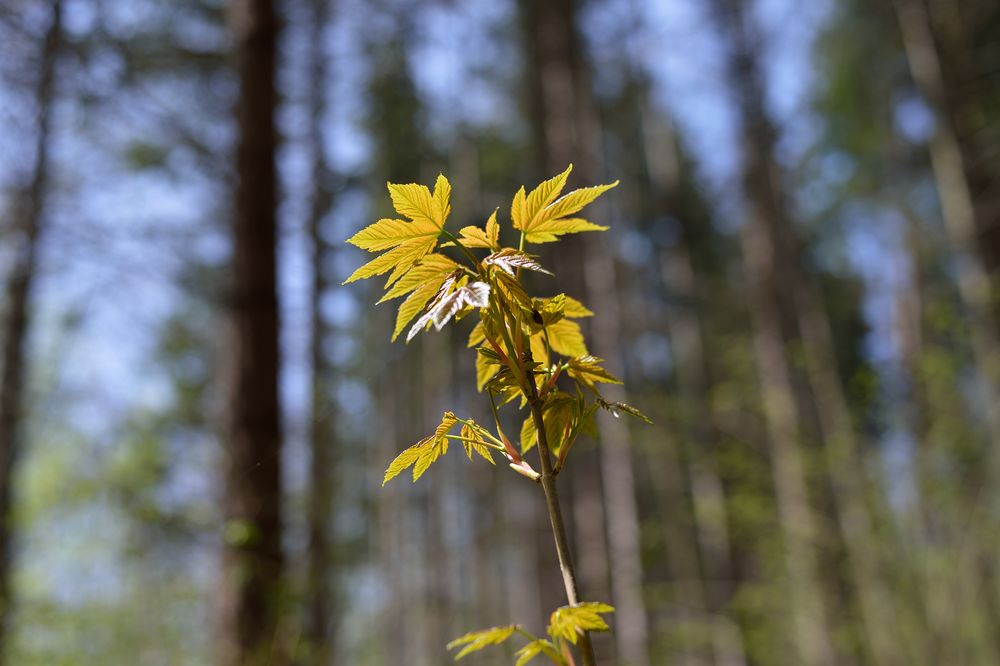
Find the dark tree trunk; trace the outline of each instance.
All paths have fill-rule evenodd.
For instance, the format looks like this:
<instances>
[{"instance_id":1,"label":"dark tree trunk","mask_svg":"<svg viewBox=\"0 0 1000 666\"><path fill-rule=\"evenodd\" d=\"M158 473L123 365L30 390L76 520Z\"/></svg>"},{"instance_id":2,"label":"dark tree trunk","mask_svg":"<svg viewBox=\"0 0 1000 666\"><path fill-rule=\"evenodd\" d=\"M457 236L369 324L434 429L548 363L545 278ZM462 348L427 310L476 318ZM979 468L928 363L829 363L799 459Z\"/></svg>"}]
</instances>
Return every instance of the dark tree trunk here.
<instances>
[{"instance_id":1,"label":"dark tree trunk","mask_svg":"<svg viewBox=\"0 0 1000 666\"><path fill-rule=\"evenodd\" d=\"M283 663L286 657L278 631L282 595L281 446L282 438L278 385L280 360L276 260L276 215L277 193L275 158L277 138L273 120L278 99L275 84L276 47L280 24L272 0L233 0L231 4L235 55L240 90L236 111L238 127L237 174L233 223L233 258L228 328L225 339L224 416L223 517L225 521L221 585L218 597L218 663L232 665Z\"/></svg>"},{"instance_id":2,"label":"dark tree trunk","mask_svg":"<svg viewBox=\"0 0 1000 666\"><path fill-rule=\"evenodd\" d=\"M10 582L13 556L13 482L22 447L24 396L27 373L27 343L29 328L31 291L35 276L39 241L43 228L44 205L50 174L49 147L51 132L51 115L56 67L62 43L62 1L56 0L52 6L52 18L43 42L35 99L38 111L35 140L35 163L28 187L17 199L14 215L16 252L6 288L7 316L2 335L2 374L0 378L0 662L6 656L11 616L14 604Z\"/></svg>"}]
</instances>

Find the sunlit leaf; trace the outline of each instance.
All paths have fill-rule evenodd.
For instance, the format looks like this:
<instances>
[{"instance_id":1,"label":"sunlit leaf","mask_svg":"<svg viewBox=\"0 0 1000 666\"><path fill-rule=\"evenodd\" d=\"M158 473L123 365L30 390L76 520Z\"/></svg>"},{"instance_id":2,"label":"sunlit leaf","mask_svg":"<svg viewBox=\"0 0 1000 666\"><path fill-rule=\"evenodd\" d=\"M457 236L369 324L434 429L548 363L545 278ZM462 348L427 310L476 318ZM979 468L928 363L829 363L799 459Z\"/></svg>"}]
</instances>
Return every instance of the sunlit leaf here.
<instances>
[{"instance_id":1,"label":"sunlit leaf","mask_svg":"<svg viewBox=\"0 0 1000 666\"><path fill-rule=\"evenodd\" d=\"M566 170L560 174L539 184L527 197L525 206L526 222L524 227L515 227L526 231L537 223L543 210L557 198L562 191L573 168L571 163Z\"/></svg>"},{"instance_id":2,"label":"sunlit leaf","mask_svg":"<svg viewBox=\"0 0 1000 666\"><path fill-rule=\"evenodd\" d=\"M548 630L549 635L555 639L562 638L576 644L579 637L586 631L606 631L610 628L600 614L614 612L614 608L610 605L598 602L585 602L572 606L565 606L558 609L551 614Z\"/></svg>"},{"instance_id":3,"label":"sunlit leaf","mask_svg":"<svg viewBox=\"0 0 1000 666\"><path fill-rule=\"evenodd\" d=\"M478 391L482 391L485 385L500 369L501 365L491 360L486 356L482 354L477 354L476 362L477 386Z\"/></svg>"},{"instance_id":4,"label":"sunlit leaf","mask_svg":"<svg viewBox=\"0 0 1000 666\"><path fill-rule=\"evenodd\" d=\"M474 282L465 286L461 286L450 292L439 291L438 295L426 313L419 318L413 325L407 335L406 341L408 342L430 323L440 331L447 322L463 308L483 308L488 306L490 286L483 282Z\"/></svg>"},{"instance_id":5,"label":"sunlit leaf","mask_svg":"<svg viewBox=\"0 0 1000 666\"><path fill-rule=\"evenodd\" d=\"M433 250L437 240L437 236L426 236L407 241L358 268L343 284L347 284L358 280L380 275L392 270L404 272Z\"/></svg>"},{"instance_id":6,"label":"sunlit leaf","mask_svg":"<svg viewBox=\"0 0 1000 666\"><path fill-rule=\"evenodd\" d=\"M382 484L383 486L390 480L413 465L413 482L417 480L435 460L448 451L448 439L436 439L432 436L423 439L405 450L394 459L385 472Z\"/></svg>"},{"instance_id":7,"label":"sunlit leaf","mask_svg":"<svg viewBox=\"0 0 1000 666\"><path fill-rule=\"evenodd\" d=\"M645 414L635 407L623 402L612 402L606 401L599 397L596 402L602 408L608 411L617 418L623 412L638 418L650 425L653 423Z\"/></svg>"},{"instance_id":8,"label":"sunlit leaf","mask_svg":"<svg viewBox=\"0 0 1000 666\"><path fill-rule=\"evenodd\" d=\"M539 244L557 241L561 235L591 231L606 231L610 227L594 224L582 218L563 218L559 219L552 219L541 222L534 226L531 231L526 233L525 240L530 243Z\"/></svg>"},{"instance_id":9,"label":"sunlit leaf","mask_svg":"<svg viewBox=\"0 0 1000 666\"><path fill-rule=\"evenodd\" d=\"M604 383L619 384L623 383L600 366L602 359L600 359L589 355L569 360L568 374L586 387L592 390L596 391L595 383Z\"/></svg>"},{"instance_id":10,"label":"sunlit leaf","mask_svg":"<svg viewBox=\"0 0 1000 666\"><path fill-rule=\"evenodd\" d=\"M410 294L399 307L392 339L394 341L410 321L422 311L430 300L448 288L448 284L456 281L456 275L452 273L438 275L429 279Z\"/></svg>"},{"instance_id":11,"label":"sunlit leaf","mask_svg":"<svg viewBox=\"0 0 1000 666\"><path fill-rule=\"evenodd\" d=\"M534 423L533 417L530 413L524 420L520 432L520 445L522 455L526 454L529 450L535 446L537 442L537 434Z\"/></svg>"},{"instance_id":12,"label":"sunlit leaf","mask_svg":"<svg viewBox=\"0 0 1000 666\"><path fill-rule=\"evenodd\" d=\"M461 430L461 436L467 440L470 439L475 441L463 441L467 456L471 461L473 450L489 462L494 465L496 464L493 458L492 451L485 441L475 428L468 424L464 424Z\"/></svg>"},{"instance_id":13,"label":"sunlit leaf","mask_svg":"<svg viewBox=\"0 0 1000 666\"><path fill-rule=\"evenodd\" d=\"M429 222L441 230L444 222L440 201L436 201L434 197L426 186L414 183L404 184L387 183L387 185L394 208L400 214L417 222Z\"/></svg>"},{"instance_id":14,"label":"sunlit leaf","mask_svg":"<svg viewBox=\"0 0 1000 666\"><path fill-rule=\"evenodd\" d=\"M506 625L468 633L450 642L447 646L449 650L464 646L460 652L455 656L456 661L471 653L493 645L500 645L518 630L518 625Z\"/></svg>"},{"instance_id":15,"label":"sunlit leaf","mask_svg":"<svg viewBox=\"0 0 1000 666\"><path fill-rule=\"evenodd\" d=\"M404 295L422 286L429 281L439 278L443 279L458 268L458 264L450 258L438 253L433 253L424 257L401 278L395 282L382 298L377 303L381 303Z\"/></svg>"},{"instance_id":16,"label":"sunlit leaf","mask_svg":"<svg viewBox=\"0 0 1000 666\"><path fill-rule=\"evenodd\" d=\"M566 319L562 319L546 327L549 343L552 349L563 356L570 357L588 356L589 352L586 347L581 328L577 323Z\"/></svg>"},{"instance_id":17,"label":"sunlit leaf","mask_svg":"<svg viewBox=\"0 0 1000 666\"><path fill-rule=\"evenodd\" d=\"M551 275L551 273L542 267L532 255L512 248L504 248L487 256L482 262L486 265L497 266L511 275L514 275L517 268L522 268Z\"/></svg>"},{"instance_id":18,"label":"sunlit leaf","mask_svg":"<svg viewBox=\"0 0 1000 666\"><path fill-rule=\"evenodd\" d=\"M407 241L428 236L436 238L441 230L432 223L427 221L410 222L397 219L380 219L375 223L363 229L347 240L347 242L371 252L379 251L395 247Z\"/></svg>"},{"instance_id":19,"label":"sunlit leaf","mask_svg":"<svg viewBox=\"0 0 1000 666\"><path fill-rule=\"evenodd\" d=\"M616 180L613 183L578 189L563 196L545 208L530 230L544 230L543 225L549 221L567 217L576 213L599 197L603 193L617 186L620 182Z\"/></svg>"},{"instance_id":20,"label":"sunlit leaf","mask_svg":"<svg viewBox=\"0 0 1000 666\"><path fill-rule=\"evenodd\" d=\"M566 663L562 656L558 652L554 644L550 641L543 639L537 639L527 644L518 650L515 654L516 659L515 666L523 666L529 662L538 655L543 654L549 658L556 664L562 665Z\"/></svg>"}]
</instances>

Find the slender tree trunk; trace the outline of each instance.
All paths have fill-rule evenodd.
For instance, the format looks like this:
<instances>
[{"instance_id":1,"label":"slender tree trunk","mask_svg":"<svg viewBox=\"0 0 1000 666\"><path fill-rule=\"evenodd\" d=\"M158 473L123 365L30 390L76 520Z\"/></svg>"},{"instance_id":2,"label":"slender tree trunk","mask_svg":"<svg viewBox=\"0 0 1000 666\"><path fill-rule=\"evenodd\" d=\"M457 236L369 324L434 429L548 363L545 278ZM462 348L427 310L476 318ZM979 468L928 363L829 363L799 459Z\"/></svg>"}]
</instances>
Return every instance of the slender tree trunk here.
<instances>
[{"instance_id":1,"label":"slender tree trunk","mask_svg":"<svg viewBox=\"0 0 1000 666\"><path fill-rule=\"evenodd\" d=\"M17 465L23 444L23 418L25 385L28 373L27 358L31 293L35 277L39 240L43 230L44 205L50 176L49 146L51 138L51 113L55 87L56 68L62 44L62 1L56 0L52 5L51 20L42 45L39 76L34 95L38 113L35 137L35 161L28 189L19 196L14 216L17 250L5 289L8 311L2 334L2 374L0 378L0 663L8 653L8 640L14 603L11 586L11 575L14 556L13 486Z\"/></svg>"},{"instance_id":2,"label":"slender tree trunk","mask_svg":"<svg viewBox=\"0 0 1000 666\"><path fill-rule=\"evenodd\" d=\"M224 387L225 419L224 423L223 516L225 521L221 585L218 597L218 658L220 664L281 664L287 659L276 632L281 613L283 558L281 544L281 424L278 388L279 370L279 320L276 271L277 197L275 158L277 139L274 123L277 95L275 86L276 52L279 24L272 0L231 0L236 65L240 89L236 112L238 127L237 172L233 226L233 261L229 326L224 344L228 354Z\"/></svg>"},{"instance_id":3,"label":"slender tree trunk","mask_svg":"<svg viewBox=\"0 0 1000 666\"><path fill-rule=\"evenodd\" d=\"M996 478L1000 478L1000 361L1000 345L997 332L1000 325L1000 303L996 291L1000 267L1000 212L994 210L991 217L986 206L976 207L966 166L970 161L963 156L963 148L954 124L956 113L948 93L940 59L924 0L894 0L895 7L912 76L935 115L935 131L930 140L930 157L945 225L957 262L959 292L966 309L977 365L985 378L985 407L994 453L992 461ZM989 260L995 261L993 277L989 270ZM984 192L983 197L997 197L995 192Z\"/></svg>"},{"instance_id":4,"label":"slender tree trunk","mask_svg":"<svg viewBox=\"0 0 1000 666\"><path fill-rule=\"evenodd\" d=\"M791 634L800 662L809 666L835 663L830 628L825 608L816 552L818 532L817 519L809 500L802 444L803 427L794 371L787 354L787 347L796 345L797 330L796 313L787 288L801 277L795 273L796 254L794 233L785 217L777 185L779 175L771 154L774 131L763 111L758 69L745 22L746 9L734 0L716 0L714 9L730 43L729 77L736 89L743 131L743 183L748 215L741 238L743 249L754 341L765 419L769 433L776 500L783 538L789 589L789 609L793 624Z\"/></svg>"},{"instance_id":5,"label":"slender tree trunk","mask_svg":"<svg viewBox=\"0 0 1000 666\"><path fill-rule=\"evenodd\" d=\"M307 224L312 250L313 283L310 296L311 328L310 338L311 398L310 446L311 452L310 481L307 512L309 540L307 551L305 643L308 647L309 664L328 665L334 652L334 626L331 603L335 600L336 592L331 586L330 571L333 565L329 531L330 516L333 511L335 465L334 444L328 388L329 364L324 353L324 344L328 330L322 315L322 299L328 284L323 272L328 250L322 232L322 221L332 202L330 183L331 173L325 157L323 125L325 121L327 85L327 58L324 39L329 18L329 0L312 0L312 21L309 38L310 47L309 80L310 129L308 136L312 158L312 192Z\"/></svg>"},{"instance_id":6,"label":"slender tree trunk","mask_svg":"<svg viewBox=\"0 0 1000 666\"><path fill-rule=\"evenodd\" d=\"M547 173L556 173L572 162L588 182L594 182L599 172L599 129L590 90L577 24L577 0L562 0L540 3L522 2L531 55L532 107L537 144ZM642 571L639 520L628 428L621 420L603 411L596 417L600 436L600 474L593 474L589 484L575 493L591 502L594 510L576 524L577 532L600 526L606 513L608 553L601 557L603 569L609 570L612 596L617 609L615 643L621 664L643 666L649 663L647 614L642 594ZM621 374L622 368L618 347L620 340L620 316L615 284L614 258L604 242L574 239L565 244L558 256L571 257L574 250L583 254L574 266L557 266L558 273L571 282L585 284L587 302L602 315L592 323L591 338L595 353L607 359L609 372ZM604 534L598 534L586 540L580 556L582 562L603 550ZM584 582L588 587L603 587L601 571L595 566L587 566ZM625 401L624 391L619 387L610 387L605 394L610 401ZM603 511L597 512L603 490Z\"/></svg>"}]
</instances>

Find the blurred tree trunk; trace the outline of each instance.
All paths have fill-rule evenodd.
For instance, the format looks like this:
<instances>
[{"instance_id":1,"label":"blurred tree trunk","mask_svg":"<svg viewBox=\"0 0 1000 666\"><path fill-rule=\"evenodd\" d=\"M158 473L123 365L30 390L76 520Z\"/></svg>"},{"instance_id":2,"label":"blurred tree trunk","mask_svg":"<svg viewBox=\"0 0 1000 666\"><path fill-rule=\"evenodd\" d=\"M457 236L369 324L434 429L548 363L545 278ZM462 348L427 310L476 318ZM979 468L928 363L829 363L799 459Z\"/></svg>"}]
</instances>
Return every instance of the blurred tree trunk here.
<instances>
[{"instance_id":1,"label":"blurred tree trunk","mask_svg":"<svg viewBox=\"0 0 1000 666\"><path fill-rule=\"evenodd\" d=\"M730 77L736 89L742 123L744 156L743 181L750 216L744 229L743 242L760 376L764 391L764 409L771 430L776 491L785 534L793 603L801 606L796 635L802 659L807 663L829 663L834 657L831 644L833 625L824 610L815 547L820 543L817 519L810 507L801 444L803 436L814 429L822 441L824 469L830 484L830 502L840 525L840 538L825 539L827 545L842 548L847 558L845 573L849 605L855 596L862 621L851 627L859 632L859 655L869 654L876 664L898 664L893 620L881 574L875 531L867 503L870 487L838 371L830 325L819 289L804 267L801 245L787 207L781 170L774 159L775 129L764 108L757 48L745 5L731 0L720 0L715 7L731 41ZM789 354L800 349L804 360L801 374Z\"/></svg>"},{"instance_id":2,"label":"blurred tree trunk","mask_svg":"<svg viewBox=\"0 0 1000 666\"><path fill-rule=\"evenodd\" d=\"M44 207L50 176L49 150L52 132L51 119L55 88L56 68L63 42L62 1L56 0L52 3L51 19L42 44L34 101L37 111L37 123L35 127L35 161L27 189L15 198L13 233L17 245L13 263L5 286L6 318L2 332L2 374L0 378L0 662L5 658L14 603L10 581L14 556L13 489L16 468L23 444L23 416L26 379L28 375L27 358L31 294L35 278L39 240L44 226Z\"/></svg>"},{"instance_id":3,"label":"blurred tree trunk","mask_svg":"<svg viewBox=\"0 0 1000 666\"><path fill-rule=\"evenodd\" d=\"M800 319L802 302L796 293L805 276L801 268L801 250L784 201L779 168L772 155L777 134L764 109L756 45L749 29L748 9L736 0L716 0L714 7L718 22L729 41L728 77L736 96L741 125L743 154L742 177L748 215L742 235L747 284L764 412L770 435L773 472L779 517L783 532L789 588L789 604L794 623L792 636L802 664L833 664L832 627L824 601L818 557L819 519L811 506L802 441L806 431L810 397L820 412L826 409L800 374L788 354L808 346Z\"/></svg>"},{"instance_id":4,"label":"blurred tree trunk","mask_svg":"<svg viewBox=\"0 0 1000 666\"><path fill-rule=\"evenodd\" d=\"M224 430L223 517L225 522L221 585L218 597L217 647L219 664L281 664L287 659L277 631L281 613L283 559L281 544L281 424L278 386L280 361L276 258L277 222L276 217L277 195L275 158L277 138L274 121L277 98L275 83L279 20L272 0L232 0L231 15L237 72L240 89L236 110L238 134L231 293L229 297L230 320L224 345L228 355L224 385Z\"/></svg>"},{"instance_id":5,"label":"blurred tree trunk","mask_svg":"<svg viewBox=\"0 0 1000 666\"><path fill-rule=\"evenodd\" d=\"M628 429L623 421L602 410L598 415L600 468L580 455L573 467L575 484L574 501L588 503L582 508L578 503L575 523L583 588L591 595L602 590L609 572L613 602L617 609L615 640L619 661L630 666L644 666L649 663L647 616L642 593L642 573L639 519ZM600 133L577 22L578 6L577 0L560 0L538 3L525 0L520 5L527 32L532 118L540 164L549 178L574 162L581 177L589 185L598 182L600 171ZM605 239L573 238L562 243L555 268L565 284L585 284L587 305L600 314L589 325L594 352L607 360L607 367L613 374L622 375L623 366L618 347L620 340L620 316L616 287L614 257ZM620 386L610 386L604 396L611 401L624 401L626 396ZM608 546L606 550L602 522L606 522Z\"/></svg>"},{"instance_id":6,"label":"blurred tree trunk","mask_svg":"<svg viewBox=\"0 0 1000 666\"><path fill-rule=\"evenodd\" d=\"M330 574L333 563L329 532L333 507L335 456L328 381L330 366L326 359L324 344L328 330L322 314L322 298L328 286L323 269L329 251L323 236L323 219L332 206L331 171L326 161L323 125L326 119L328 83L327 57L324 40L329 20L330 0L312 0L309 36L309 88L310 126L308 138L312 161L312 189L307 224L312 250L312 287L310 295L311 327L310 337L311 399L310 447L311 451L310 480L307 503L309 541L307 549L307 569L305 587L306 618L303 639L307 647L309 664L328 665L335 650L335 626L331 605L336 599L336 589L331 585Z\"/></svg>"},{"instance_id":7,"label":"blurred tree trunk","mask_svg":"<svg viewBox=\"0 0 1000 666\"><path fill-rule=\"evenodd\" d=\"M644 157L646 216L672 215L677 217L681 230L679 238L661 254L660 269L671 306L666 313L668 335L675 365L682 408L680 432L687 442L685 460L692 504L692 516L701 567L699 591L683 600L702 599L708 623L713 662L725 666L743 666L747 660L739 627L727 614L740 581L732 563L725 492L714 461L719 438L711 403L713 369L709 351L711 344L703 322L705 305L710 297L706 276L695 255L718 251L707 207L696 191L686 159L669 119L661 116L648 103L646 91L640 88L636 101L641 149Z\"/></svg>"},{"instance_id":8,"label":"blurred tree trunk","mask_svg":"<svg viewBox=\"0 0 1000 666\"><path fill-rule=\"evenodd\" d=\"M1000 328L1000 299L996 296L1000 274L1000 177L990 172L989 165L1000 168L1000 159L978 150L979 135L992 136L997 133L994 127L967 127L977 117L989 117L988 111L975 109L974 93L956 87L956 81L964 81L967 88L983 87L994 74L985 73L980 81L968 81L969 72L946 71L944 57L935 41L934 26L924 0L893 0L912 76L934 115L935 127L929 146L932 167L946 229L957 258L958 285L967 313L977 365L986 378L986 398L987 420L994 449L1000 444L1000 346L997 332ZM972 46L956 42L956 35L939 41L952 47L953 60L964 61L958 54ZM1000 475L1000 454L993 454L995 470ZM976 71L976 63L967 63L972 71ZM976 2L958 3L974 7ZM995 18L1000 11L993 9Z\"/></svg>"}]
</instances>

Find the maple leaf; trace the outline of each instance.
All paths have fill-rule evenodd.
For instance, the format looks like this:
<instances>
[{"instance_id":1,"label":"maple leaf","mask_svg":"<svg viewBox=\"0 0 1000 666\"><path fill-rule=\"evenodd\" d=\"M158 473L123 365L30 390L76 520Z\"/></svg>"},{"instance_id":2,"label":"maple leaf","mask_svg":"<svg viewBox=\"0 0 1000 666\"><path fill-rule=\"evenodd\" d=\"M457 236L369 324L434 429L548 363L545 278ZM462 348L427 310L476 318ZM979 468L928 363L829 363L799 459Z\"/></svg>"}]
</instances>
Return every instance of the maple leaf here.
<instances>
[{"instance_id":1,"label":"maple leaf","mask_svg":"<svg viewBox=\"0 0 1000 666\"><path fill-rule=\"evenodd\" d=\"M548 634L554 638L563 638L575 644L580 636L587 631L606 631L610 628L600 614L614 612L614 608L610 605L598 602L585 602L572 606L563 606L552 613L548 629Z\"/></svg>"},{"instance_id":2,"label":"maple leaf","mask_svg":"<svg viewBox=\"0 0 1000 666\"><path fill-rule=\"evenodd\" d=\"M559 236L570 233L605 230L609 227L597 225L579 217L571 217L606 191L618 185L618 181L609 184L579 189L558 198L572 169L572 164L563 173L542 183L526 196L523 186L515 196L511 208L511 215L513 226L525 233L525 242L536 243L554 242Z\"/></svg>"},{"instance_id":3,"label":"maple leaf","mask_svg":"<svg viewBox=\"0 0 1000 666\"><path fill-rule=\"evenodd\" d=\"M556 647L552 642L544 639L536 639L525 645L515 653L516 661L514 666L523 666L537 656L543 654L551 659L554 663L562 665L566 663L562 656L558 653Z\"/></svg>"},{"instance_id":4,"label":"maple leaf","mask_svg":"<svg viewBox=\"0 0 1000 666\"><path fill-rule=\"evenodd\" d=\"M456 661L472 653L492 645L500 645L518 630L519 625L505 625L468 633L448 643L447 649L451 650L457 647L464 646L462 650L455 657Z\"/></svg>"},{"instance_id":5,"label":"maple leaf","mask_svg":"<svg viewBox=\"0 0 1000 666\"><path fill-rule=\"evenodd\" d=\"M493 250L499 250L499 225L496 220L497 210L494 211L487 220L485 230L476 226L467 226L462 228L459 233L459 239L463 246L467 248L485 248ZM444 247L450 247L456 244L453 242L449 242L442 245Z\"/></svg>"}]
</instances>

